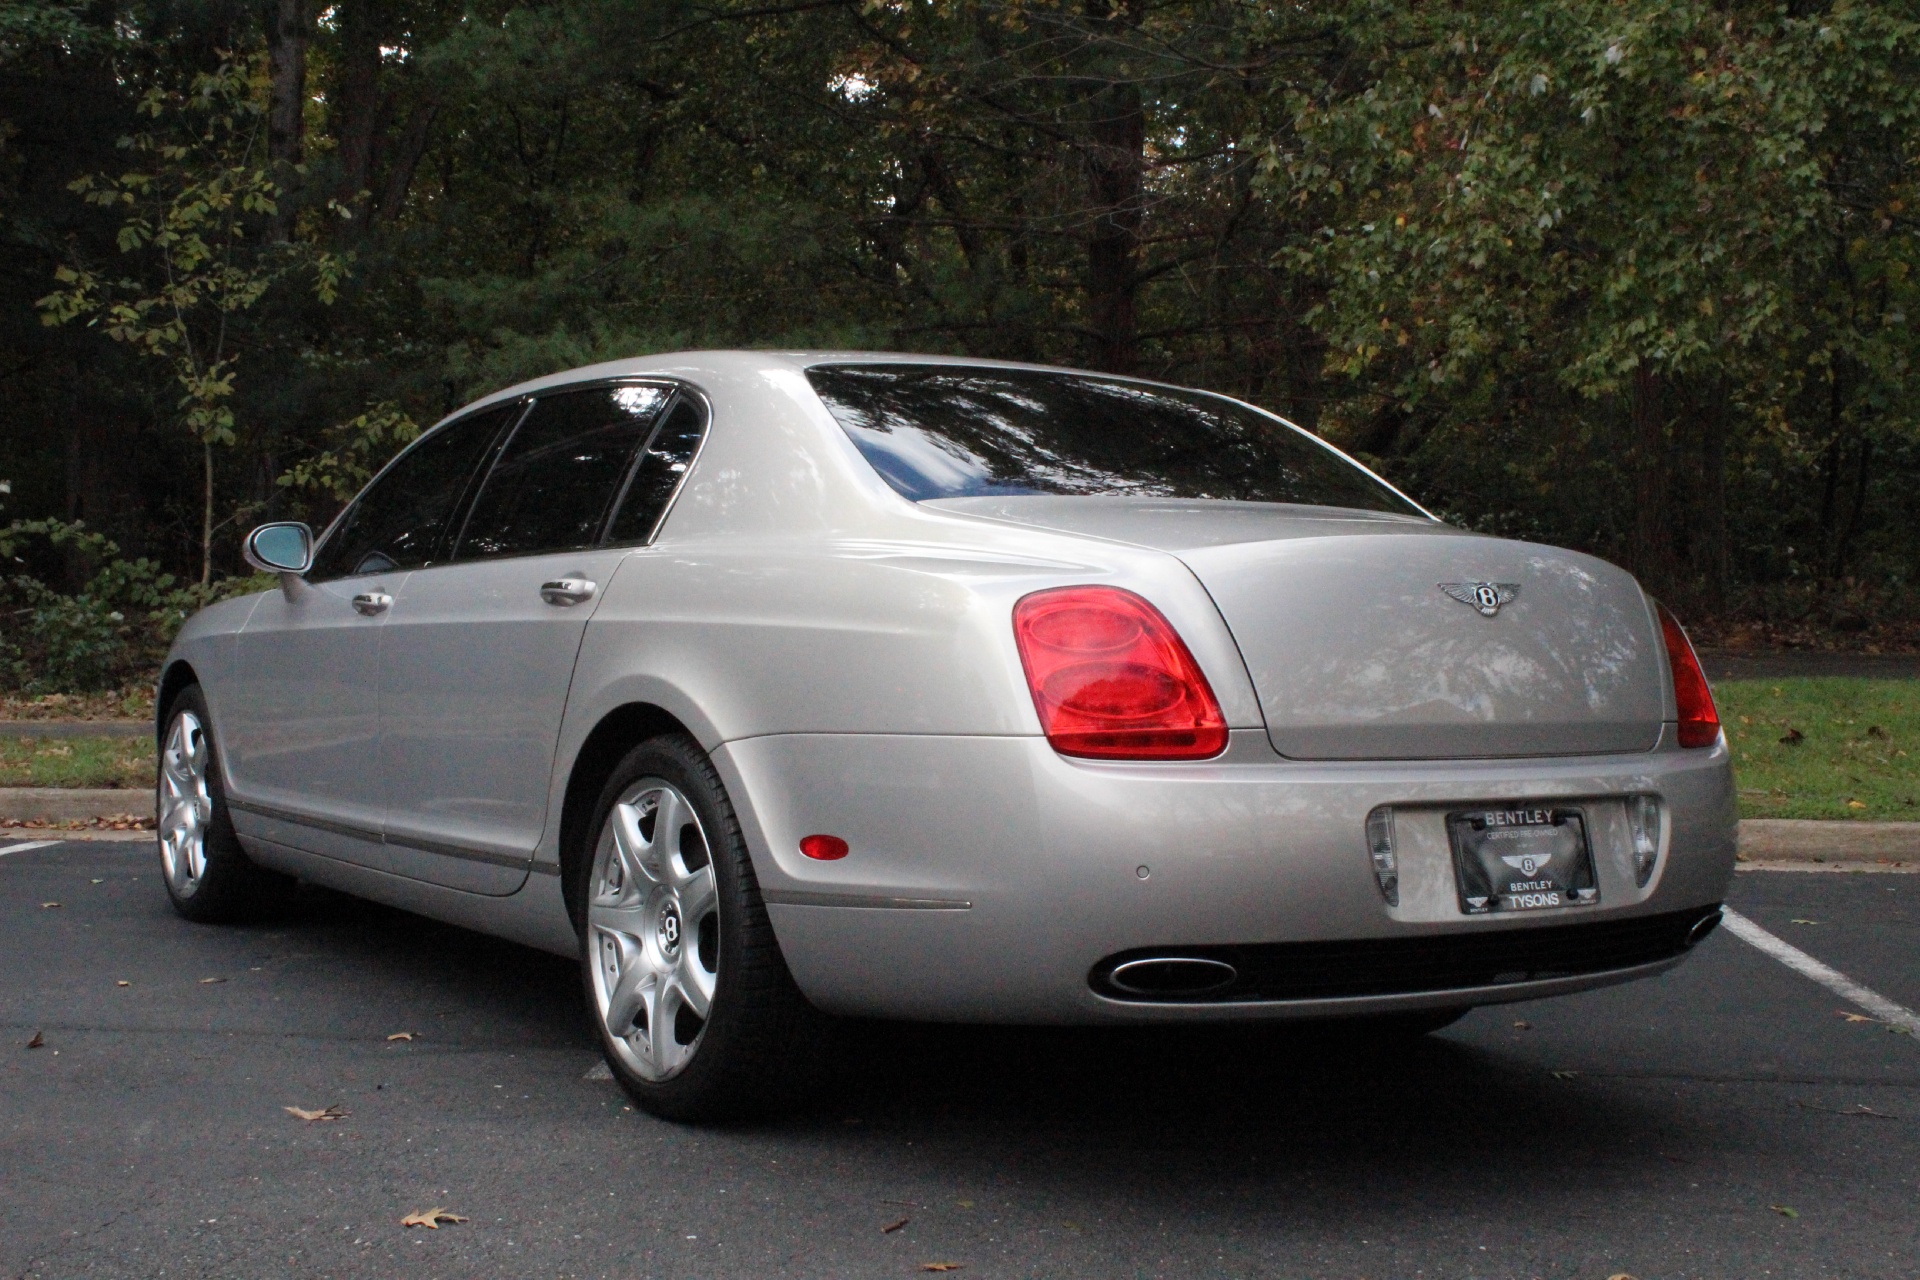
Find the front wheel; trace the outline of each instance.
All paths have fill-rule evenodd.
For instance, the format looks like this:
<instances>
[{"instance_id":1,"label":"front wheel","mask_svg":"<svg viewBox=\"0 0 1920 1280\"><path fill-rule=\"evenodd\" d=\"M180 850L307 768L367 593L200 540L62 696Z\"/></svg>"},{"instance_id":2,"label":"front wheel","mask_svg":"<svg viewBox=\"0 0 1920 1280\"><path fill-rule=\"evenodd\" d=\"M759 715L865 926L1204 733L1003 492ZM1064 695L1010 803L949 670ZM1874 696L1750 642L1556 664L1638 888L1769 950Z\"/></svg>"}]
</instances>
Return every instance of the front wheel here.
<instances>
[{"instance_id":1,"label":"front wheel","mask_svg":"<svg viewBox=\"0 0 1920 1280\"><path fill-rule=\"evenodd\" d=\"M170 704L161 746L156 789L156 825L163 878L170 901L180 916L200 923L225 923L252 917L268 906L284 885L284 879L255 865L241 848L225 801L211 721L201 689L196 684L181 691Z\"/></svg>"},{"instance_id":2,"label":"front wheel","mask_svg":"<svg viewBox=\"0 0 1920 1280\"><path fill-rule=\"evenodd\" d=\"M730 1119L777 1109L803 1090L820 1053L824 1022L795 987L778 949L736 817L713 765L693 742L672 736L635 747L614 770L596 807L596 838L575 889L586 991L609 1067L623 1088L648 1112L685 1122Z\"/></svg>"}]
</instances>

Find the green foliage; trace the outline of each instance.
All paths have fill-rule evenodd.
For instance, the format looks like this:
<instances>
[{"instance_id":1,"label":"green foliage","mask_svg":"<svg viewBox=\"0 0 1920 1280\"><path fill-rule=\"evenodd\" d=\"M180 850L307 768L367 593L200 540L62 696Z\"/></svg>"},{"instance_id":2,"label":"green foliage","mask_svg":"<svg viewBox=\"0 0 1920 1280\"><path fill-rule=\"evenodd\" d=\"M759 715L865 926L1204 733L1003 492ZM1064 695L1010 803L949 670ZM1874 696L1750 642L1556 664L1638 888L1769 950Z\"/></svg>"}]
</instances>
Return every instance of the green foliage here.
<instances>
[{"instance_id":1,"label":"green foliage","mask_svg":"<svg viewBox=\"0 0 1920 1280\"><path fill-rule=\"evenodd\" d=\"M138 275L117 277L87 265L60 264L53 276L62 287L37 301L45 325L60 325L79 320L163 364L179 387L180 424L202 447L206 478L202 533L202 584L209 582L214 513L212 446L235 444L234 381L239 356L228 335L232 318L257 306L275 284L294 270L310 271L314 292L324 303L335 299L346 269L344 259L306 243L260 245L265 221L276 212L280 191L263 156L263 113L250 64L228 59L211 72L194 74L185 90L162 82L148 87L136 109L155 126L118 142L138 167L120 174L82 174L68 189L119 218L116 240L119 253L136 258Z\"/></svg>"},{"instance_id":2,"label":"green foliage","mask_svg":"<svg viewBox=\"0 0 1920 1280\"><path fill-rule=\"evenodd\" d=\"M390 457L421 433L416 423L393 402L384 402L344 423L326 430L324 447L277 478L277 486L320 494L342 504L361 489Z\"/></svg>"},{"instance_id":3,"label":"green foliage","mask_svg":"<svg viewBox=\"0 0 1920 1280\"><path fill-rule=\"evenodd\" d=\"M0 579L0 613L8 623L0 632L0 681L29 694L114 689L150 677L175 632L191 613L218 599L271 584L249 579L229 579L212 588L183 583L147 558L124 558L117 543L79 523L16 520L0 529L0 562L12 570ZM84 583L77 591L63 593L28 568L28 551L52 552L78 566Z\"/></svg>"},{"instance_id":4,"label":"green foliage","mask_svg":"<svg viewBox=\"0 0 1920 1280\"><path fill-rule=\"evenodd\" d=\"M1367 68L1350 93L1296 96L1292 132L1271 145L1263 179L1274 194L1322 205L1329 215L1291 260L1328 283L1311 320L1329 338L1328 369L1368 394L1351 401L1342 427L1362 440L1382 397L1414 426L1387 451L1448 505L1477 511L1514 502L1547 515L1548 534L1627 558L1660 589L1724 591L1730 576L1765 577L1782 563L1734 565L1746 542L1801 556L1817 579L1841 578L1858 559L1877 459L1910 455L1920 438L1920 389L1913 380L1916 163L1920 165L1920 16L1908 5L1779 6L1679 0L1570 0L1552 5L1360 6L1348 32ZM1633 506L1579 493L1573 475L1631 494ZM1804 505L1809 472L1828 488L1814 511Z\"/></svg>"}]
</instances>

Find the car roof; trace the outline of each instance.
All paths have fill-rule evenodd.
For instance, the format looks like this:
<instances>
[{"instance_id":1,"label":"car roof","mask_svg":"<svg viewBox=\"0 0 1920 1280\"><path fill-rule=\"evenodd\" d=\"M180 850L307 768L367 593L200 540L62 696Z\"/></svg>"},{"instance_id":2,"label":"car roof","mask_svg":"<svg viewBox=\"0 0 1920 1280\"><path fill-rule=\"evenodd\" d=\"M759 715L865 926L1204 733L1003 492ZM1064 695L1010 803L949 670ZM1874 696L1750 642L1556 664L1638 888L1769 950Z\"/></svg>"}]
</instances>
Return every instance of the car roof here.
<instances>
[{"instance_id":1,"label":"car roof","mask_svg":"<svg viewBox=\"0 0 1920 1280\"><path fill-rule=\"evenodd\" d=\"M1066 366L936 353L887 352L850 349L714 349L655 354L582 366L514 384L461 406L450 418L491 404L560 387L624 377L673 377L700 386L704 378L736 376L778 370L799 373L813 367L830 364L903 364L1012 369L1081 375L1168 386L1175 384Z\"/></svg>"}]
</instances>

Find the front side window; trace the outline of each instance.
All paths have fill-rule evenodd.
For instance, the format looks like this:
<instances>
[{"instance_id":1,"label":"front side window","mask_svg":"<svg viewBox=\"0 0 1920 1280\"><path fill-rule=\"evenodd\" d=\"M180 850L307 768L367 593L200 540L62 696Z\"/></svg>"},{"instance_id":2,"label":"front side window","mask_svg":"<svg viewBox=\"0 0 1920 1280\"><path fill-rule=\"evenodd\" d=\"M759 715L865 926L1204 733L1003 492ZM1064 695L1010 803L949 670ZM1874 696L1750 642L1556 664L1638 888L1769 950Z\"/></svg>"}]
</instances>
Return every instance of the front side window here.
<instances>
[{"instance_id":1,"label":"front side window","mask_svg":"<svg viewBox=\"0 0 1920 1280\"><path fill-rule=\"evenodd\" d=\"M457 557L461 560L562 551L597 546L611 506L622 487L637 450L648 437L659 411L671 394L668 388L649 385L617 385L563 392L538 398L499 456L475 500L459 542Z\"/></svg>"},{"instance_id":2,"label":"front side window","mask_svg":"<svg viewBox=\"0 0 1920 1280\"><path fill-rule=\"evenodd\" d=\"M319 547L310 577L317 580L422 567L445 558L454 521L475 475L498 436L523 407L519 401L471 415L433 431L405 452L355 500Z\"/></svg>"},{"instance_id":3,"label":"front side window","mask_svg":"<svg viewBox=\"0 0 1920 1280\"><path fill-rule=\"evenodd\" d=\"M1422 516L1417 507L1313 437L1269 415L1205 393L1062 372L942 365L819 365L806 373L815 390L865 458L894 490L912 500L998 495L1059 494L1197 498L1317 505Z\"/></svg>"}]
</instances>

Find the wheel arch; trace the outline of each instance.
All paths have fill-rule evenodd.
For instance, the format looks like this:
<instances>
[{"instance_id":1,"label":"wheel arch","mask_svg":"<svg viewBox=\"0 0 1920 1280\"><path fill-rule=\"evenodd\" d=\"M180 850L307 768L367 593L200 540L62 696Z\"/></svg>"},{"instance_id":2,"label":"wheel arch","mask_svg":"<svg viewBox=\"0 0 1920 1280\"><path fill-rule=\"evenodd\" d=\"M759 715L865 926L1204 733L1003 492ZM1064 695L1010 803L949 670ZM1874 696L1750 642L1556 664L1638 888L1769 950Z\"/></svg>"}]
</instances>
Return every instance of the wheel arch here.
<instances>
[{"instance_id":1,"label":"wheel arch","mask_svg":"<svg viewBox=\"0 0 1920 1280\"><path fill-rule=\"evenodd\" d=\"M188 661L179 658L167 666L157 687L154 709L156 744L163 743L166 730L166 716L175 697L185 688L200 683L197 673Z\"/></svg>"},{"instance_id":2,"label":"wheel arch","mask_svg":"<svg viewBox=\"0 0 1920 1280\"><path fill-rule=\"evenodd\" d=\"M561 877L568 914L576 930L581 928L574 888L592 853L588 846L594 805L617 764L633 747L650 738L676 733L698 738L678 717L656 704L631 701L605 713L583 741L570 766L562 803L559 837Z\"/></svg>"}]
</instances>

